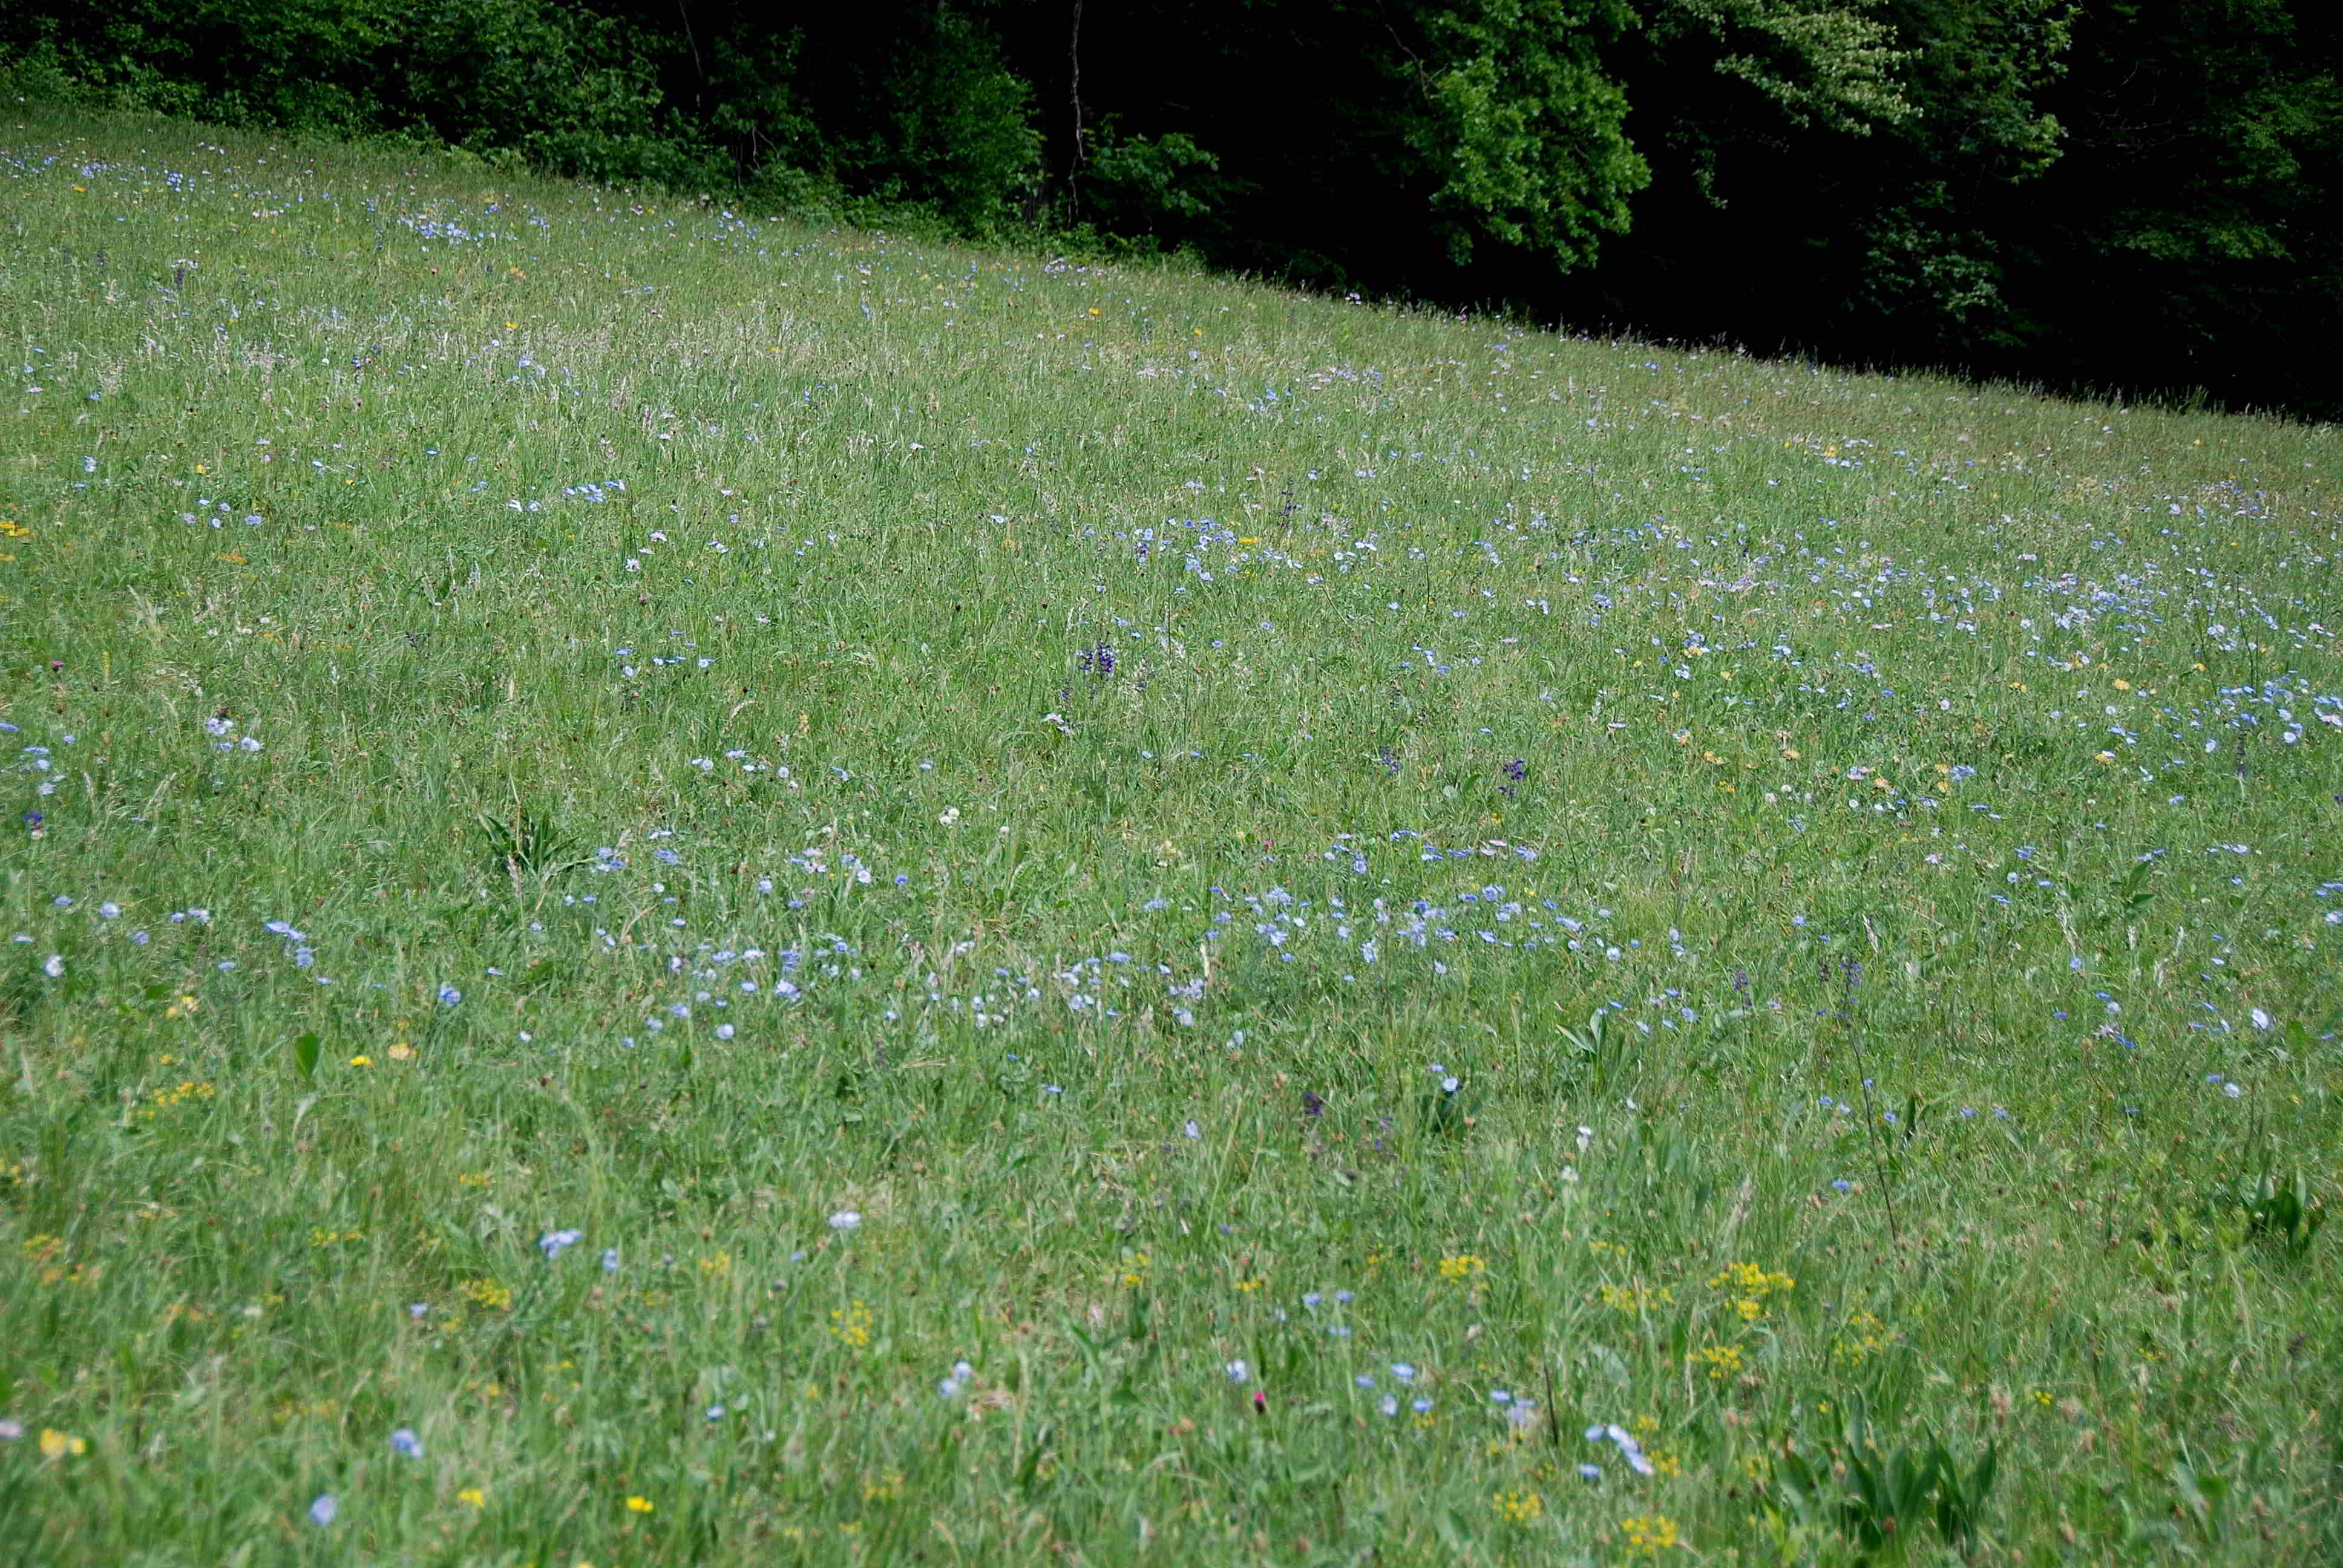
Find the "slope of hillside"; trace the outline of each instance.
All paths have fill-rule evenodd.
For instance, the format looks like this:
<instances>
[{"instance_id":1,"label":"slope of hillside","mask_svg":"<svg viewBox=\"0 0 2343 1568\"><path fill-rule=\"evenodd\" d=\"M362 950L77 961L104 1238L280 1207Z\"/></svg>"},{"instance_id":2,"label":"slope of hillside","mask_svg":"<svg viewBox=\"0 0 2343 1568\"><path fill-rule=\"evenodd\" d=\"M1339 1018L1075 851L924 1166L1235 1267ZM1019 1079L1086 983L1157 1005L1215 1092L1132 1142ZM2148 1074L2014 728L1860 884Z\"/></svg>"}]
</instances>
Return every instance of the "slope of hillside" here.
<instances>
[{"instance_id":1,"label":"slope of hillside","mask_svg":"<svg viewBox=\"0 0 2343 1568\"><path fill-rule=\"evenodd\" d=\"M2343 773L2337 447L2332 429L2104 407L1361 307L1165 273L924 246L501 176L457 163L17 109L5 126L0 294L20 381L0 437L0 722L15 795L1 818L0 1533L27 1563L1264 1562L1855 1561L1874 1551L2308 1563L2334 1551L2337 1239L2316 1231L2335 1188Z\"/></svg>"}]
</instances>

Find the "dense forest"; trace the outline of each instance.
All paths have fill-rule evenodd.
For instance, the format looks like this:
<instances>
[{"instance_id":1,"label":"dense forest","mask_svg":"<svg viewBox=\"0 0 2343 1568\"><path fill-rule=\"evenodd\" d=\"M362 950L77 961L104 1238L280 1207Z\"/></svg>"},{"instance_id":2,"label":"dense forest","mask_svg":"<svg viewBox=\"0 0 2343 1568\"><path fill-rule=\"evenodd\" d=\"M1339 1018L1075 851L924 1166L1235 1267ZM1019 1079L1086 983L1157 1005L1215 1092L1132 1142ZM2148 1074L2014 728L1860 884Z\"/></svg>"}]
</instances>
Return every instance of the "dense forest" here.
<instances>
[{"instance_id":1,"label":"dense forest","mask_svg":"<svg viewBox=\"0 0 2343 1568\"><path fill-rule=\"evenodd\" d=\"M2343 7L2320 0L885 0L822 7L701 0L27 0L0 16L0 55L21 95L68 95L298 131L411 136L593 180L648 184L808 215L1077 246L1165 251L1312 288L1514 311L1544 324L1737 344L1866 365L1940 365L2056 386L2342 417Z\"/></svg>"}]
</instances>

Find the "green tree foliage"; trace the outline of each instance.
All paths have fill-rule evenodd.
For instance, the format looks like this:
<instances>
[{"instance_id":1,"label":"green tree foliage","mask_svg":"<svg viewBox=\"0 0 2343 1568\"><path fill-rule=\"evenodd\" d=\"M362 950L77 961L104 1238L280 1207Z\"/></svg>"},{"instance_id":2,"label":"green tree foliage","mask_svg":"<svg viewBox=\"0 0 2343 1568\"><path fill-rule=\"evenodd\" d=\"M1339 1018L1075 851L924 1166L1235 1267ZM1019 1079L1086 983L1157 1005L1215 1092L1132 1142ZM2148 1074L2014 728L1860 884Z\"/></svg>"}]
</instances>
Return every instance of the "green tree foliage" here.
<instances>
[{"instance_id":1,"label":"green tree foliage","mask_svg":"<svg viewBox=\"0 0 2343 1568\"><path fill-rule=\"evenodd\" d=\"M1624 134L1627 106L1624 91L1604 68L1603 54L1634 20L1623 0L1466 0L1424 14L1423 31L1431 58L1412 57L1420 107L1405 129L1407 151L1425 166L1432 216L1454 264L1468 265L1477 238L1493 237L1567 266L1592 261L1604 235L1624 232L1629 226L1629 197L1649 181L1649 168Z\"/></svg>"},{"instance_id":2,"label":"green tree foliage","mask_svg":"<svg viewBox=\"0 0 2343 1568\"><path fill-rule=\"evenodd\" d=\"M567 173L604 179L686 182L705 172L706 157L662 111L659 78L666 41L617 17L547 0L112 0L100 5L25 5L3 24L8 44L100 95L160 111L319 133L409 133L481 153L502 152Z\"/></svg>"},{"instance_id":3,"label":"green tree foliage","mask_svg":"<svg viewBox=\"0 0 2343 1568\"><path fill-rule=\"evenodd\" d=\"M1799 0L1656 0L1647 25L1647 36L1661 48L1683 38L1698 41L1713 72L1746 84L1798 127L1816 124L1858 136L1867 134L1875 124L1907 122L1921 112L1906 92L1898 68L1911 55L1898 41L1908 35L1875 14L1875 0L1836 5L1806 4Z\"/></svg>"},{"instance_id":4,"label":"green tree foliage","mask_svg":"<svg viewBox=\"0 0 2343 1568\"><path fill-rule=\"evenodd\" d=\"M1965 344L2007 345L2016 328L2005 291L2006 266L1999 234L2016 192L2047 171L2061 155L2064 128L2041 100L2064 74L2075 9L2072 0L1905 0L1891 15L1898 35L1911 42L1903 74L1915 112L1894 124L1876 169L1879 197L1856 231L1862 261L1857 297L1883 319L1903 322L1902 335L1940 351L1956 351Z\"/></svg>"}]
</instances>

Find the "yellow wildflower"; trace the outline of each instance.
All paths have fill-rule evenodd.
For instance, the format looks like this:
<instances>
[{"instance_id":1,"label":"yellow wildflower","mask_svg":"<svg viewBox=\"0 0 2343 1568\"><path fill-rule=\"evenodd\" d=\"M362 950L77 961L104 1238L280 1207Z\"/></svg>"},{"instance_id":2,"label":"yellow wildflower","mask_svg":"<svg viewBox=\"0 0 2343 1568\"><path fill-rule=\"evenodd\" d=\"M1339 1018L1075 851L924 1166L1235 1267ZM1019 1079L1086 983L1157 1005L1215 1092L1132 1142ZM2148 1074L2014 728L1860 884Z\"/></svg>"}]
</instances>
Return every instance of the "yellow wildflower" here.
<instances>
[{"instance_id":1,"label":"yellow wildflower","mask_svg":"<svg viewBox=\"0 0 2343 1568\"><path fill-rule=\"evenodd\" d=\"M1680 1543L1678 1528L1674 1521L1662 1514L1631 1516L1621 1521L1620 1527L1629 1550L1654 1554Z\"/></svg>"}]
</instances>

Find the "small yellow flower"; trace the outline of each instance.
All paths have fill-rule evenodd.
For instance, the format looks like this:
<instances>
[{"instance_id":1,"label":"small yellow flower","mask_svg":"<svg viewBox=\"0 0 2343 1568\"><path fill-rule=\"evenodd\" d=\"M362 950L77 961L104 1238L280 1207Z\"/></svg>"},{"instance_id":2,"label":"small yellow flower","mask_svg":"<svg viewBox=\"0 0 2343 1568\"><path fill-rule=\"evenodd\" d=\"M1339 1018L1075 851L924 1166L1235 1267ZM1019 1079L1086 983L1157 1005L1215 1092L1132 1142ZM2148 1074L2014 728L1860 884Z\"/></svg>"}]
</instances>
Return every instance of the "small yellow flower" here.
<instances>
[{"instance_id":1,"label":"small yellow flower","mask_svg":"<svg viewBox=\"0 0 2343 1568\"><path fill-rule=\"evenodd\" d=\"M640 1514L649 1514L655 1511L655 1504L646 1498L639 1495L630 1495L626 1499L625 1505L629 1512Z\"/></svg>"},{"instance_id":2,"label":"small yellow flower","mask_svg":"<svg viewBox=\"0 0 2343 1568\"><path fill-rule=\"evenodd\" d=\"M1736 1346L1712 1346L1701 1348L1689 1361L1694 1366L1704 1366L1710 1380L1723 1381L1739 1372L1744 1365L1743 1353Z\"/></svg>"},{"instance_id":3,"label":"small yellow flower","mask_svg":"<svg viewBox=\"0 0 2343 1568\"><path fill-rule=\"evenodd\" d=\"M1679 1529L1673 1520L1661 1514L1632 1516L1620 1522L1620 1528L1630 1550L1653 1554L1679 1544Z\"/></svg>"},{"instance_id":4,"label":"small yellow flower","mask_svg":"<svg viewBox=\"0 0 2343 1568\"><path fill-rule=\"evenodd\" d=\"M44 1458L53 1460L70 1454L76 1457L84 1455L88 1448L85 1438L52 1429L43 1429L38 1440L39 1450Z\"/></svg>"},{"instance_id":5,"label":"small yellow flower","mask_svg":"<svg viewBox=\"0 0 2343 1568\"><path fill-rule=\"evenodd\" d=\"M506 1310L511 1306L512 1295L511 1289L491 1277L467 1282L460 1289L465 1297L489 1310Z\"/></svg>"},{"instance_id":6,"label":"small yellow flower","mask_svg":"<svg viewBox=\"0 0 2343 1568\"><path fill-rule=\"evenodd\" d=\"M830 1332L843 1344L857 1350L869 1348L872 1342L870 1328L873 1319L870 1310L863 1301L858 1299L851 1302L849 1307L831 1310Z\"/></svg>"},{"instance_id":7,"label":"small yellow flower","mask_svg":"<svg viewBox=\"0 0 2343 1568\"><path fill-rule=\"evenodd\" d=\"M371 1059L367 1055L358 1054L349 1059L348 1066L358 1068L368 1067L372 1065Z\"/></svg>"},{"instance_id":8,"label":"small yellow flower","mask_svg":"<svg viewBox=\"0 0 2343 1568\"><path fill-rule=\"evenodd\" d=\"M486 1496L484 1491L476 1487L460 1490L457 1495L457 1501L476 1510L484 1509L486 1504Z\"/></svg>"}]
</instances>

